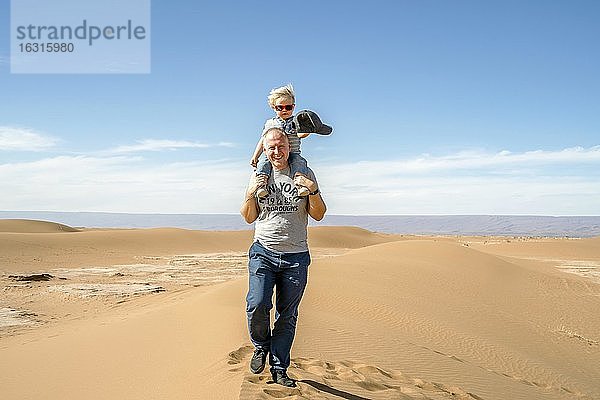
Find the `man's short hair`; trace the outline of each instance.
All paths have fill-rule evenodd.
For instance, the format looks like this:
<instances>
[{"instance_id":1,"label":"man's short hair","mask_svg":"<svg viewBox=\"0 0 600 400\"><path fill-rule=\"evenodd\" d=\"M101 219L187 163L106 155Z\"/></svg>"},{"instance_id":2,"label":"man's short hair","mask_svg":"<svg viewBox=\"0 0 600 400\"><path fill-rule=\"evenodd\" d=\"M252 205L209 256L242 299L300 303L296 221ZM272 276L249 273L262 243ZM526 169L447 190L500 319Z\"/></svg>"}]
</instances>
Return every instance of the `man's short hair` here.
<instances>
[{"instance_id":1,"label":"man's short hair","mask_svg":"<svg viewBox=\"0 0 600 400\"><path fill-rule=\"evenodd\" d=\"M284 131L280 128L276 127L273 127L266 130L263 135L263 148L265 148L267 137L267 135L275 133L277 133L284 137L287 144L289 145L289 140L287 136Z\"/></svg>"},{"instance_id":2,"label":"man's short hair","mask_svg":"<svg viewBox=\"0 0 600 400\"><path fill-rule=\"evenodd\" d=\"M273 132L277 132L283 136L285 137L286 141L290 142L289 141L286 134L281 128L277 127L271 127L264 132L263 136L266 137L269 133Z\"/></svg>"},{"instance_id":3,"label":"man's short hair","mask_svg":"<svg viewBox=\"0 0 600 400\"><path fill-rule=\"evenodd\" d=\"M285 98L289 100L293 103L295 103L295 95L293 87L291 83L284 86L272 89L269 94L268 98L268 102L271 107L274 107L277 100L281 98Z\"/></svg>"}]
</instances>

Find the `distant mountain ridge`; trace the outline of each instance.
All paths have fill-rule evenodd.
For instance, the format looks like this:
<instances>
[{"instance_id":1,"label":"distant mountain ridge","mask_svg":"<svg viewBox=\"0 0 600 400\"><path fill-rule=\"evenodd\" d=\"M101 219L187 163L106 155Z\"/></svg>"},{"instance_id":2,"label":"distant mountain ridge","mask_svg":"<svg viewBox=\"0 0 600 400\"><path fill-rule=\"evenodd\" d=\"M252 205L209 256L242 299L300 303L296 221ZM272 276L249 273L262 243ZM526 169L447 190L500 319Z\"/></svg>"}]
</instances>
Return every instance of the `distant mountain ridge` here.
<instances>
[{"instance_id":1,"label":"distant mountain ridge","mask_svg":"<svg viewBox=\"0 0 600 400\"><path fill-rule=\"evenodd\" d=\"M320 222L311 221L312 226L326 225L331 226L356 226L373 231L389 233L408 234L457 235L541 236L560 237L585 237L600 236L600 216L531 216L485 215L413 216L396 215L382 216L362 216L328 215ZM0 218L6 219L11 218L43 220L56 222L74 227L121 228L144 228L171 227L200 230L237 230L252 229L252 225L247 225L239 214L145 214L86 212L10 211L0 211Z\"/></svg>"}]
</instances>

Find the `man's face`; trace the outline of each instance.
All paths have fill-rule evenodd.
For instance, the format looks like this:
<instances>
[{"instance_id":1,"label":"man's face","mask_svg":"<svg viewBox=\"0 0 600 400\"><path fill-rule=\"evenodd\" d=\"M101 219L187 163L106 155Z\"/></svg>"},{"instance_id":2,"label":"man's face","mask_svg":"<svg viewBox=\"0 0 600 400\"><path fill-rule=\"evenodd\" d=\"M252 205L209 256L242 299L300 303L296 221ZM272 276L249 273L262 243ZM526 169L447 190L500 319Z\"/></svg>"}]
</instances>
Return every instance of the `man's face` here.
<instances>
[{"instance_id":1,"label":"man's face","mask_svg":"<svg viewBox=\"0 0 600 400\"><path fill-rule=\"evenodd\" d=\"M263 146L268 159L276 170L286 169L288 165L289 149L289 145L286 135L277 131L271 131L266 134Z\"/></svg>"}]
</instances>

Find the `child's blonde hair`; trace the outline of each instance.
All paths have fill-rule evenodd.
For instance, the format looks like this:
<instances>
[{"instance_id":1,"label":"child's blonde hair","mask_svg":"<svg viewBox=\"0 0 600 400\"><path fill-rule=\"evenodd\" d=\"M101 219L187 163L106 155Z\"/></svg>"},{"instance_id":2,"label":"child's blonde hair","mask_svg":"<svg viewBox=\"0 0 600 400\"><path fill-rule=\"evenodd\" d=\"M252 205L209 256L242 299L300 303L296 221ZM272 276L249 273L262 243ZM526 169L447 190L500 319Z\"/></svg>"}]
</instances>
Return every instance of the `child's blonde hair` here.
<instances>
[{"instance_id":1,"label":"child's blonde hair","mask_svg":"<svg viewBox=\"0 0 600 400\"><path fill-rule=\"evenodd\" d=\"M292 101L292 103L295 103L295 96L293 87L291 83L284 86L276 88L271 90L268 97L268 102L271 107L274 107L277 100L281 98L286 98Z\"/></svg>"}]
</instances>

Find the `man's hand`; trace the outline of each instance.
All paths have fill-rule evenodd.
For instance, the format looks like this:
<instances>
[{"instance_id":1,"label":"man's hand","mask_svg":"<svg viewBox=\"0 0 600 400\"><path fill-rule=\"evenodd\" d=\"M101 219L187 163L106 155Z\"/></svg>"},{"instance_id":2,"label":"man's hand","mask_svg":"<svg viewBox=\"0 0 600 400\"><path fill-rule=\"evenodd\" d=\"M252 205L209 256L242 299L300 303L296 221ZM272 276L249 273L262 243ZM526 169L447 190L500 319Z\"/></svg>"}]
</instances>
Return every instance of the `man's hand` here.
<instances>
[{"instance_id":1,"label":"man's hand","mask_svg":"<svg viewBox=\"0 0 600 400\"><path fill-rule=\"evenodd\" d=\"M307 207L308 214L314 219L318 221L322 220L326 212L327 208L322 197L320 193L316 195L312 195L308 196ZM318 184L305 176L298 173L294 179L294 183L300 185L307 187L310 191L312 193L318 190Z\"/></svg>"},{"instance_id":2,"label":"man's hand","mask_svg":"<svg viewBox=\"0 0 600 400\"><path fill-rule=\"evenodd\" d=\"M305 176L299 173L294 177L294 182L296 185L300 185L306 187L312 192L317 191L318 187L316 183Z\"/></svg>"},{"instance_id":3,"label":"man's hand","mask_svg":"<svg viewBox=\"0 0 600 400\"><path fill-rule=\"evenodd\" d=\"M261 186L266 186L268 180L268 176L262 174L258 176L253 173L250 182L246 192L245 198L240 210L241 215L242 215L247 223L252 223L257 219L259 211L259 207L257 201L255 197L256 190Z\"/></svg>"},{"instance_id":4,"label":"man's hand","mask_svg":"<svg viewBox=\"0 0 600 400\"><path fill-rule=\"evenodd\" d=\"M254 175L247 190L246 197L248 198L254 196L254 195L256 191L259 187L264 186L266 187L268 178L268 176L264 175L260 174L262 175Z\"/></svg>"}]
</instances>

